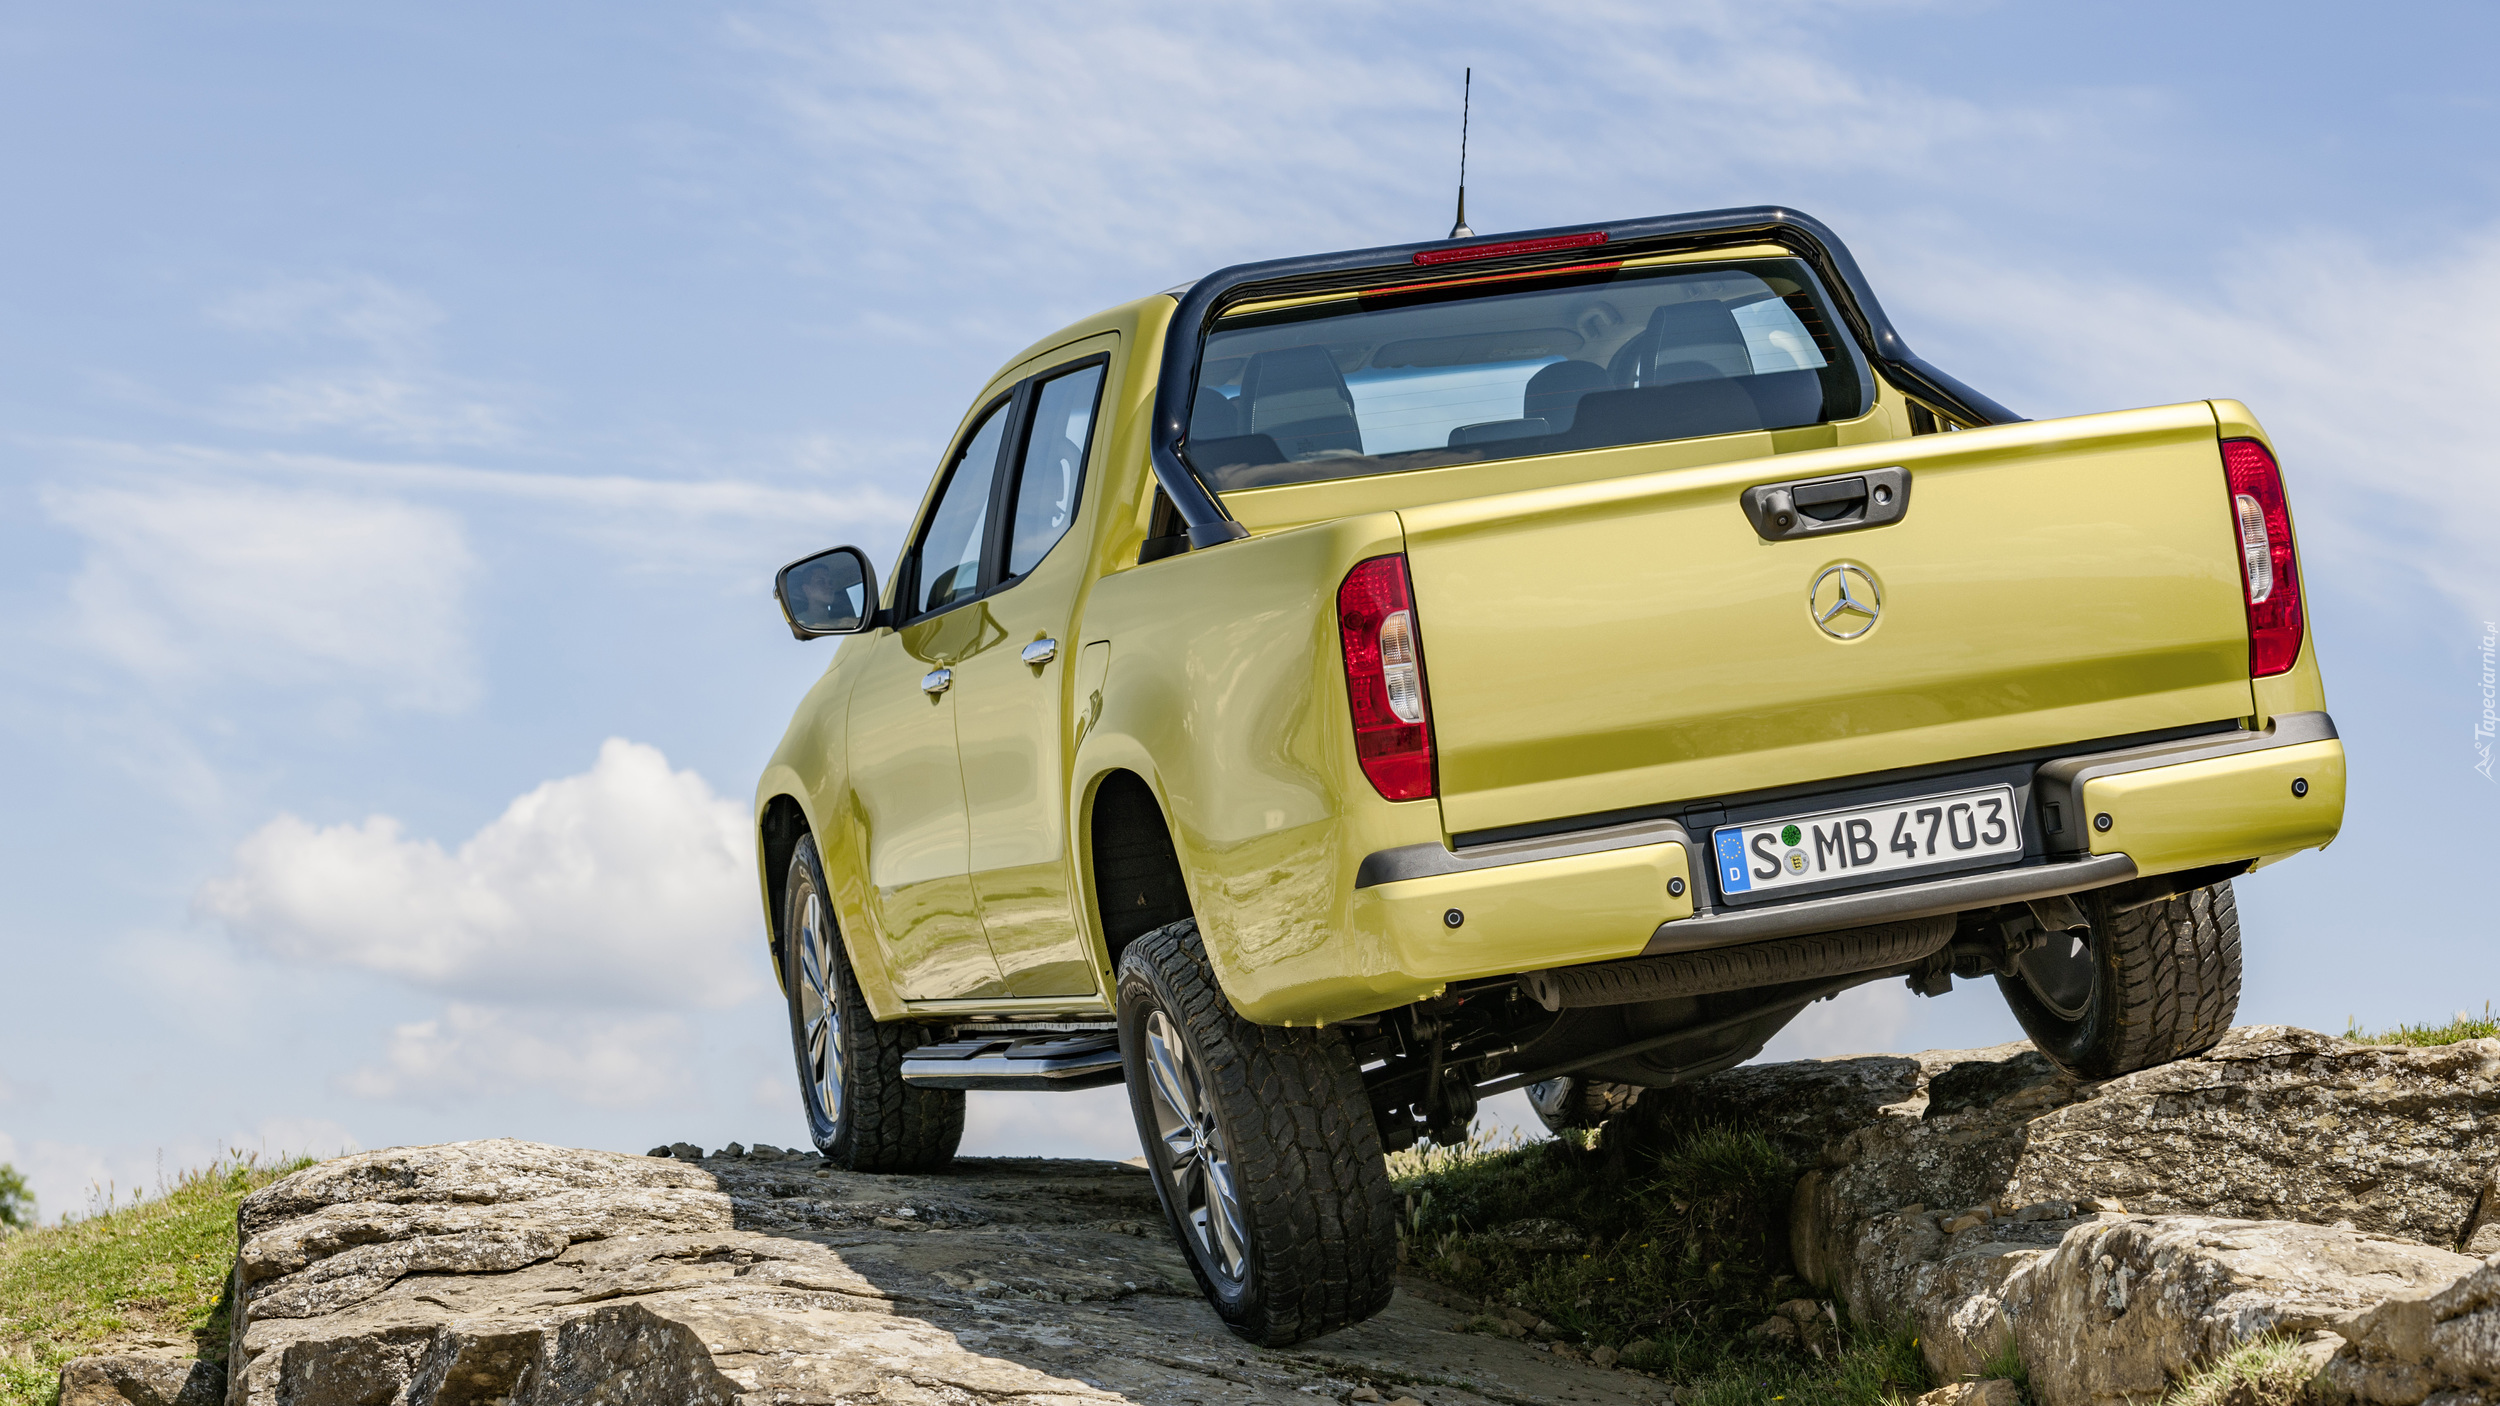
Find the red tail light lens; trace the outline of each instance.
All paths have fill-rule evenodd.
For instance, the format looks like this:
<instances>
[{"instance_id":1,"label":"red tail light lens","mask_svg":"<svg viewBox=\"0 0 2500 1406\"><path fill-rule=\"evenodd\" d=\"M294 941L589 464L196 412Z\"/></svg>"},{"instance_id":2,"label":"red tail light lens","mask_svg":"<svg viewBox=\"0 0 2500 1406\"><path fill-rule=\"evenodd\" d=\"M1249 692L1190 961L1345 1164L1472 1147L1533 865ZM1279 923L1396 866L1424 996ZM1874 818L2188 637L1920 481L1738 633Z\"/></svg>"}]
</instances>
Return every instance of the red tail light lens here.
<instances>
[{"instance_id":1,"label":"red tail light lens","mask_svg":"<svg viewBox=\"0 0 2500 1406\"><path fill-rule=\"evenodd\" d=\"M2305 627L2298 569L2289 522L2287 501L2276 460L2262 443L2249 439L2229 439L2220 444L2240 547L2252 677L2266 677L2289 671L2300 653Z\"/></svg>"},{"instance_id":2,"label":"red tail light lens","mask_svg":"<svg viewBox=\"0 0 2500 1406\"><path fill-rule=\"evenodd\" d=\"M1358 563L1341 584L1338 600L1342 644L1357 755L1364 772L1381 795L1390 800L1424 799L1435 795L1434 761L1418 631L1404 557L1392 554Z\"/></svg>"}]
</instances>

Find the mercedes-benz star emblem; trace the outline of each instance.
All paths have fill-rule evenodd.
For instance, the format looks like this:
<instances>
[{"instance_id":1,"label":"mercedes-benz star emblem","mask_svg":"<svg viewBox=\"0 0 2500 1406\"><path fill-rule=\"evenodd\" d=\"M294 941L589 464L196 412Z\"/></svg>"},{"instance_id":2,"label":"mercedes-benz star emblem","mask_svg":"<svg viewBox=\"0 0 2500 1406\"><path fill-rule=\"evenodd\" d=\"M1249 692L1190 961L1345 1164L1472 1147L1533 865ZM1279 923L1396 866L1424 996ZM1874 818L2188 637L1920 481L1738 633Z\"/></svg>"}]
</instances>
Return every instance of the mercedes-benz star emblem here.
<instances>
[{"instance_id":1,"label":"mercedes-benz star emblem","mask_svg":"<svg viewBox=\"0 0 2500 1406\"><path fill-rule=\"evenodd\" d=\"M1870 570L1856 563L1844 562L1828 566L1816 576L1809 591L1809 610L1815 625L1836 640L1852 640L1864 634L1878 622L1881 606L1881 592Z\"/></svg>"}]
</instances>

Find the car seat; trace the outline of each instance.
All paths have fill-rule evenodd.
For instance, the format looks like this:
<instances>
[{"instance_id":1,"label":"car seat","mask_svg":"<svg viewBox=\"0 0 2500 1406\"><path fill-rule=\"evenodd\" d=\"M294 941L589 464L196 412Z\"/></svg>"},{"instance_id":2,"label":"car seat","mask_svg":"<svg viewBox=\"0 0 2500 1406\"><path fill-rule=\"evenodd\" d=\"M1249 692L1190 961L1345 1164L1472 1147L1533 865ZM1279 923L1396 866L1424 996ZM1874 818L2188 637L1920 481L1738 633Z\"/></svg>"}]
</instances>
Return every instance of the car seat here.
<instances>
[{"instance_id":1,"label":"car seat","mask_svg":"<svg viewBox=\"0 0 2500 1406\"><path fill-rule=\"evenodd\" d=\"M1331 452L1362 454L1362 439L1350 392L1328 349L1317 345L1262 351L1251 356L1242 376L1242 392L1236 407L1243 412L1238 434L1270 436L1286 458L1300 460Z\"/></svg>"},{"instance_id":2,"label":"car seat","mask_svg":"<svg viewBox=\"0 0 2500 1406\"><path fill-rule=\"evenodd\" d=\"M1649 365L1642 384L1658 384L1709 378L1713 376L1742 377L1755 373L1750 353L1730 308L1716 300L1665 304L1654 310L1642 341L1649 349Z\"/></svg>"},{"instance_id":3,"label":"car seat","mask_svg":"<svg viewBox=\"0 0 2500 1406\"><path fill-rule=\"evenodd\" d=\"M1523 397L1522 419L1544 420L1547 432L1559 433L1570 429L1581 396L1591 391L1609 389L1613 383L1606 369L1590 361L1563 360L1541 368L1527 382Z\"/></svg>"},{"instance_id":4,"label":"car seat","mask_svg":"<svg viewBox=\"0 0 2500 1406\"><path fill-rule=\"evenodd\" d=\"M1237 403L1214 388L1200 387L1194 397L1188 437L1192 442L1228 438L1240 434L1239 413Z\"/></svg>"}]
</instances>

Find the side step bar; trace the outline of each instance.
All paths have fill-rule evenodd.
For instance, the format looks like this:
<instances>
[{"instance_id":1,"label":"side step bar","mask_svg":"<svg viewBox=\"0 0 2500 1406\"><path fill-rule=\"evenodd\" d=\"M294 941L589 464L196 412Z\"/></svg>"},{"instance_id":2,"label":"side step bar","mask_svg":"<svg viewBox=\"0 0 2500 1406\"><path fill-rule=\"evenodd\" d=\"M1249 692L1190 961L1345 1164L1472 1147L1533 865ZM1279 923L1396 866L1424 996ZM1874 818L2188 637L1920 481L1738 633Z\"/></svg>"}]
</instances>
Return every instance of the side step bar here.
<instances>
[{"instance_id":1,"label":"side step bar","mask_svg":"<svg viewBox=\"0 0 2500 1406\"><path fill-rule=\"evenodd\" d=\"M911 1051L903 1061L901 1077L908 1086L938 1089L1044 1091L1084 1089L1123 1083L1125 1075L1116 1036L1108 1033L971 1038L923 1046Z\"/></svg>"}]
</instances>

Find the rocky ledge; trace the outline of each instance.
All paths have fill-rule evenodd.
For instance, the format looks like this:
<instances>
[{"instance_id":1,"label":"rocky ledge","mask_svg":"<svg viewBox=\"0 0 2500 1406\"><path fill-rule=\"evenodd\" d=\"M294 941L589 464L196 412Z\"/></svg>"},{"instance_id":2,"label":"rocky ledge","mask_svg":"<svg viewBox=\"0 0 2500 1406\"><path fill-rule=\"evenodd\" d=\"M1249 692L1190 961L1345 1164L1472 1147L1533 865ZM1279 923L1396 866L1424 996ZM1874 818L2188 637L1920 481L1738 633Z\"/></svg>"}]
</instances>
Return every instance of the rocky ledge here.
<instances>
[{"instance_id":1,"label":"rocky ledge","mask_svg":"<svg viewBox=\"0 0 2500 1406\"><path fill-rule=\"evenodd\" d=\"M2423 1049L2362 1045L2287 1027L2238 1028L2206 1056L2092 1085L2063 1075L2027 1045L1744 1067L1643 1101L1630 1141L1667 1137L1692 1124L1735 1121L1766 1128L1805 1169L1792 1206L1791 1249L1800 1276L1833 1293L1861 1319L1909 1322L1940 1381L1980 1375L2011 1350L2042 1406L2156 1404L2181 1377L2255 1338L2295 1339L2320 1369L2312 1397L2393 1406L2500 1406L2500 1039Z\"/></svg>"},{"instance_id":2,"label":"rocky ledge","mask_svg":"<svg viewBox=\"0 0 2500 1406\"><path fill-rule=\"evenodd\" d=\"M966 1159L945 1176L889 1177L833 1172L811 1155L758 1153L693 1160L587 1152L501 1139L353 1155L298 1172L245 1200L226 1400L236 1406L469 1406L574 1403L872 1402L900 1406L1379 1402L1392 1406L1518 1406L1566 1400L1591 1406L1649 1406L1664 1394L1656 1380L1575 1362L1503 1337L1454 1331L1468 1318L1421 1292L1402 1292L1384 1316L1295 1351L1262 1351L1232 1337L1204 1304L1140 1169L1116 1163ZM174 1401L173 1390L203 1392L210 1370L88 1358L64 1373L64 1404Z\"/></svg>"},{"instance_id":3,"label":"rocky ledge","mask_svg":"<svg viewBox=\"0 0 2500 1406\"><path fill-rule=\"evenodd\" d=\"M1665 1384L1462 1327L1475 1310L1410 1281L1381 1318L1290 1351L1260 1351L1231 1338L1201 1301L1140 1170L1111 1162L967 1161L943 1177L840 1174L800 1154L625 1156L497 1140L362 1154L308 1168L243 1203L229 1380L192 1364L89 1358L64 1373L64 1406L119 1402L271 1406L874 1401L892 1406L1075 1405L1124 1401L1655 1406ZM2182 1377L2259 1338L2293 1342L2316 1370L2307 1394L2323 1406L2500 1406L2500 1039L2426 1049L2360 1046L2283 1026L2238 1029L2205 1057L2093 1085L2065 1077L2027 1046L1751 1066L1648 1097L1605 1137L1625 1152L1709 1122L1762 1127L1804 1168L1791 1208L1795 1270L1867 1321L1910 1324L1947 1400L2002 1403L2010 1383L1953 1384L2020 1366L2039 1406L2156 1406Z\"/></svg>"}]
</instances>

